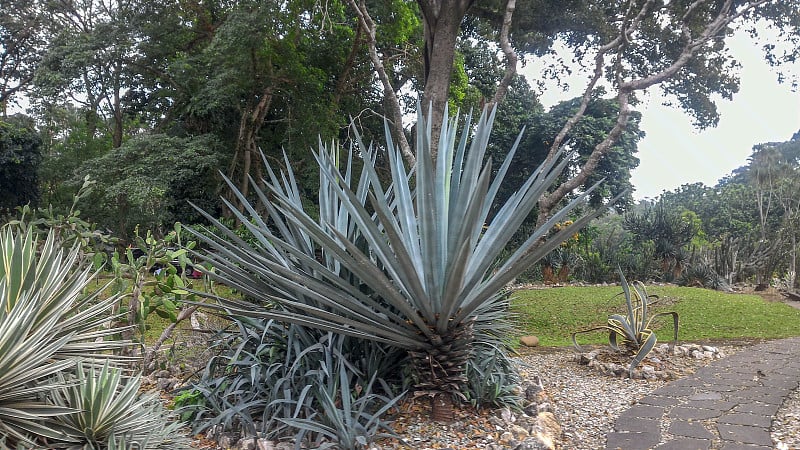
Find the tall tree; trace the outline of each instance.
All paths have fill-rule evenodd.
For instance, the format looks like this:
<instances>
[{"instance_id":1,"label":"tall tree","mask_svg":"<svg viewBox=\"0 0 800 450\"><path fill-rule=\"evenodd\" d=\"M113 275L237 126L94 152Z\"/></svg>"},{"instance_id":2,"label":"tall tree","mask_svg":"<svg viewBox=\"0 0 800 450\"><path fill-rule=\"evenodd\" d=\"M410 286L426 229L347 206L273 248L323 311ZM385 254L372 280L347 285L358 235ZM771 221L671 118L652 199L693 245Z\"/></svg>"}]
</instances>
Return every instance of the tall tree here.
<instances>
[{"instance_id":1,"label":"tall tree","mask_svg":"<svg viewBox=\"0 0 800 450\"><path fill-rule=\"evenodd\" d=\"M204 134L212 132L231 145L226 173L246 196L250 193L249 177L261 180L260 149L270 158L279 157L283 147L294 160L312 159L309 149L319 137L341 135L350 115L363 123L368 122L362 112L377 109L381 98L372 93L372 72L363 63L363 30L349 26L345 8L339 2L330 2L324 10L319 4L300 1L277 3L246 1L236 3L222 2L184 3L182 8L164 9L163 24L157 27L144 25L142 53L148 56L135 61L146 74L143 83L136 87L137 107L155 120L159 105L167 104L161 127L174 133ZM303 172L297 174L313 185L314 181ZM173 51L165 52L160 42Z\"/></svg>"},{"instance_id":2,"label":"tall tree","mask_svg":"<svg viewBox=\"0 0 800 450\"><path fill-rule=\"evenodd\" d=\"M40 14L38 2L27 0L4 0L0 17L0 115L5 116L7 103L17 94L26 90L33 80L36 67L42 56L45 40L43 27L44 17Z\"/></svg>"},{"instance_id":3,"label":"tall tree","mask_svg":"<svg viewBox=\"0 0 800 450\"><path fill-rule=\"evenodd\" d=\"M628 127L637 93L659 89L667 102L681 108L693 117L698 127L714 126L718 118L714 100L716 96L731 98L738 88L737 63L730 55L725 39L735 30L752 25L762 19L783 27L783 36L790 40L798 36L798 24L787 17L796 17L797 1L755 0L736 2L732 0L687 0L667 2L652 0L634 0L622 3L602 0L590 2L531 0L518 4L514 2L489 2L478 7L469 1L431 1L419 0L418 4L425 29L424 101L433 103L432 129L438 129L452 73L456 42L465 18L476 23L475 27L482 30L501 29L500 39L507 37L514 52L534 56L551 51L553 42L559 41L566 45L587 76L585 89L577 108L552 137L547 158L551 158L565 145L572 129L582 121L598 87L604 85L613 96L616 104L616 118L603 133L603 139L596 144L579 168L539 201L540 224L549 217L553 208L571 192L586 183ZM508 62L507 71L515 70L514 59L503 42L499 42ZM362 2L358 7L361 16L368 15ZM510 31L507 35L501 27L508 22ZM373 57L373 63L380 73L378 62ZM556 77L565 72L555 70Z\"/></svg>"},{"instance_id":4,"label":"tall tree","mask_svg":"<svg viewBox=\"0 0 800 450\"><path fill-rule=\"evenodd\" d=\"M134 3L124 0L83 0L76 2L46 2L46 11L50 19L50 26L53 36L47 54L37 72L36 83L41 97L52 103L76 103L82 106L87 115L86 119L90 133L107 132L111 135L113 148L119 147L122 143L125 131L124 102L124 93L130 83L129 60L133 56L136 37L129 25L132 15L136 14Z\"/></svg>"},{"instance_id":5,"label":"tall tree","mask_svg":"<svg viewBox=\"0 0 800 450\"><path fill-rule=\"evenodd\" d=\"M113 230L115 235L123 239L131 238L133 230L138 226L152 231L159 237L171 230L174 223L178 221L193 223L201 219L188 202L203 206L213 213L217 213L217 201L215 191L220 160L219 143L214 136L208 135L186 138L181 138L159 134L147 134L129 139L120 147L82 165L76 177L81 180L86 176L98 182L86 204L82 206L83 214L104 229Z\"/></svg>"}]
</instances>

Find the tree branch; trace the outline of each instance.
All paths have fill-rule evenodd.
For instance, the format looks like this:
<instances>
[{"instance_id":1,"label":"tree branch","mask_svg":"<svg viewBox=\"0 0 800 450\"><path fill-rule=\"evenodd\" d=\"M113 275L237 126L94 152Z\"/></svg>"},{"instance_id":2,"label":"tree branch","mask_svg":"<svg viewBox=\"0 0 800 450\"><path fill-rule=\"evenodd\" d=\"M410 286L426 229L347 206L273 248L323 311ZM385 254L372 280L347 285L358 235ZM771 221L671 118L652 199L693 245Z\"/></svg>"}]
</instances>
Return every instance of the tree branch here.
<instances>
[{"instance_id":1,"label":"tree branch","mask_svg":"<svg viewBox=\"0 0 800 450\"><path fill-rule=\"evenodd\" d=\"M567 135L572 129L581 119L584 115L597 84L602 76L605 65L605 56L614 49L620 49L629 42L629 37L636 31L649 10L650 6L654 3L654 0L648 0L640 9L634 19L626 26L622 27L619 34L613 40L599 48L595 60L595 65L593 73L583 93L578 109L573 116L570 117L554 139L552 143L547 156L547 160L552 159L558 151Z\"/></svg>"},{"instance_id":2,"label":"tree branch","mask_svg":"<svg viewBox=\"0 0 800 450\"><path fill-rule=\"evenodd\" d=\"M708 22L699 37L693 38L687 24L692 14L705 0L696 0L687 7L681 19L681 32L685 40L681 53L671 64L655 73L641 78L624 81L620 70L618 70L616 83L618 106L617 120L603 141L596 146L583 165L574 176L564 182L549 194L542 196L539 202L539 215L537 223L541 224L545 222L551 211L566 195L586 182L601 160L609 151L625 130L630 113L630 95L636 91L640 91L661 83L678 74L703 46L716 37L725 27L748 12L771 0L758 0L743 4L737 12L734 8L732 0L726 0L714 18ZM626 46L630 44L633 34L640 25L654 1L650 0L644 4L630 24L622 26L619 34L610 42L599 48L595 60L595 70L585 90L578 110L565 124L554 140L548 154L548 159L553 157L562 145L567 135L584 115L592 96L593 91L603 72L606 55L613 50L617 50L617 64L621 66L622 60L622 52Z\"/></svg>"},{"instance_id":3,"label":"tree branch","mask_svg":"<svg viewBox=\"0 0 800 450\"><path fill-rule=\"evenodd\" d=\"M142 366L145 373L148 373L152 371L151 366L155 359L157 353L163 344L172 334L178 324L189 318L198 310L199 306L195 305L181 309L177 316L176 321L167 325L155 343L145 353Z\"/></svg>"},{"instance_id":4,"label":"tree branch","mask_svg":"<svg viewBox=\"0 0 800 450\"><path fill-rule=\"evenodd\" d=\"M506 63L504 77L500 82L493 98L489 106L491 107L501 103L507 93L509 87L517 70L518 58L509 40L509 36L512 19L515 8L516 0L507 0L504 16L499 38L501 49L505 57Z\"/></svg>"},{"instance_id":5,"label":"tree branch","mask_svg":"<svg viewBox=\"0 0 800 450\"><path fill-rule=\"evenodd\" d=\"M355 11L362 26L366 31L368 38L366 39L370 57L383 87L385 99L385 104L389 115L388 119L392 132L395 144L399 145L401 151L407 163L412 167L416 164L416 159L405 135L403 127L401 106L382 61L377 51L376 36L376 27L374 22L367 11L366 6L363 0L359 3L354 0L347 0L347 2Z\"/></svg>"}]
</instances>

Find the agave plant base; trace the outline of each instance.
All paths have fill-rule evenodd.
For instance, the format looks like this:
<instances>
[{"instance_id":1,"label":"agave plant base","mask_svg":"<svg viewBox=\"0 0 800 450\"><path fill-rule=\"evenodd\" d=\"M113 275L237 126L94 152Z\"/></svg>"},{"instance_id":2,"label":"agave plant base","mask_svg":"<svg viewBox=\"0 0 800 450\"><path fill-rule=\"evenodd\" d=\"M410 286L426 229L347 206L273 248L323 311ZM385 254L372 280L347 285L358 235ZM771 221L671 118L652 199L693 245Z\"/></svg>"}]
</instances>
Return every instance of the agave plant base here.
<instances>
[{"instance_id":1,"label":"agave plant base","mask_svg":"<svg viewBox=\"0 0 800 450\"><path fill-rule=\"evenodd\" d=\"M575 354L573 359L576 363L586 366L602 375L614 377L657 380L674 380L693 372L697 366L709 361L724 357L725 353L718 348L691 343L676 345L664 343L657 346L642 362L637 368L630 372L628 365L637 352L632 349L625 351L617 351L607 347L603 347L580 353Z\"/></svg>"},{"instance_id":2,"label":"agave plant base","mask_svg":"<svg viewBox=\"0 0 800 450\"><path fill-rule=\"evenodd\" d=\"M443 336L436 336L432 340L437 346L423 351L409 351L411 367L416 380L414 397L431 397L431 419L438 422L449 423L454 420L455 415L456 399L466 399L462 393L467 382L466 371L467 364L472 355L472 348L474 340L474 319L447 331Z\"/></svg>"},{"instance_id":3,"label":"agave plant base","mask_svg":"<svg viewBox=\"0 0 800 450\"><path fill-rule=\"evenodd\" d=\"M436 422L448 424L455 421L455 404L451 395L444 393L433 396L431 399L431 419Z\"/></svg>"}]
</instances>

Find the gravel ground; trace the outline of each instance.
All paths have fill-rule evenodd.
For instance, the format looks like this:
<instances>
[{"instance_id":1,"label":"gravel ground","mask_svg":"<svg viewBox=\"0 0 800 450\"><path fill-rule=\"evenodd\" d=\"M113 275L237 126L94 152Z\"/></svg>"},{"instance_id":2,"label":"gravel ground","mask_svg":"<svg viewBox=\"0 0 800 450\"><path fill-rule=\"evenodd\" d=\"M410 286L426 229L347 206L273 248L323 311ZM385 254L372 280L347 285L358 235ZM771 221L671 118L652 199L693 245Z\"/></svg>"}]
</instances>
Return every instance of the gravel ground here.
<instances>
[{"instance_id":1,"label":"gravel ground","mask_svg":"<svg viewBox=\"0 0 800 450\"><path fill-rule=\"evenodd\" d=\"M561 424L563 432L560 448L566 449L585 450L604 448L606 434L610 431L617 416L630 405L666 383L660 380L643 380L617 379L599 375L587 367L574 364L570 351L542 352L520 358L526 367L522 372L529 376L539 376L553 400L556 414ZM795 390L786 400L776 415L772 425L771 435L777 450L800 450L800 390ZM685 370L692 371L709 361L695 361L687 358L682 361ZM719 347L725 354L730 355L744 348L739 345Z\"/></svg>"},{"instance_id":2,"label":"gravel ground","mask_svg":"<svg viewBox=\"0 0 800 450\"><path fill-rule=\"evenodd\" d=\"M477 449L494 450L521 448L587 450L601 449L605 447L607 433L611 432L616 417L640 399L668 382L660 379L641 379L617 378L600 374L597 370L575 362L573 349L536 348L517 358L521 375L526 381L525 385L540 384L545 390L538 394L536 404L547 404L545 411L552 412L557 420L554 446L530 444L536 429L536 419L526 414L515 415L508 411L476 410L466 408L458 410L455 423L444 425L429 421L426 402L410 402L401 408L405 411L393 422L393 428L410 446L402 445L395 439L384 439L369 447L377 450L400 449L429 450L434 449L467 450ZM777 450L800 449L800 390L792 393L776 416L771 435ZM670 356L667 362L674 374L689 374L710 360L698 360L688 356ZM730 355L744 348L742 344L717 347L725 354ZM529 446L519 446L523 442Z\"/></svg>"},{"instance_id":3,"label":"gravel ground","mask_svg":"<svg viewBox=\"0 0 800 450\"><path fill-rule=\"evenodd\" d=\"M778 450L800 449L800 390L795 390L786 400L778 412L772 425L772 438L775 443Z\"/></svg>"},{"instance_id":4,"label":"gravel ground","mask_svg":"<svg viewBox=\"0 0 800 450\"><path fill-rule=\"evenodd\" d=\"M562 439L560 447L565 449L592 450L604 448L606 434L611 431L614 421L618 415L636 401L667 382L660 380L633 380L629 378L614 378L602 375L586 366L582 366L573 361L574 352L570 350L549 350L533 353L520 358L522 366L521 374L529 379L537 375L553 400L555 413L562 428Z\"/></svg>"},{"instance_id":5,"label":"gravel ground","mask_svg":"<svg viewBox=\"0 0 800 450\"><path fill-rule=\"evenodd\" d=\"M503 411L460 411L455 424L443 425L426 421L427 414L421 406L405 410L394 424L395 428L412 447L384 442L374 448L386 449L411 448L423 450L448 448L456 450L534 448L554 448L576 450L592 450L604 448L607 433L611 431L616 417L640 399L669 381L658 379L632 379L625 377L615 377L599 374L598 369L576 363L576 353L570 348L532 348L517 359L520 374L525 381L523 387L540 384L546 394L534 403L549 404L546 410L554 414L560 429L554 430L555 440L553 447L545 445L534 447L517 446L514 441L530 445L534 430L520 438L517 429L535 430L536 418L525 414L515 416ZM711 360L699 360L689 356L660 356L661 362L675 377L690 373ZM718 348L725 354L732 354L738 347L727 346Z\"/></svg>"}]
</instances>

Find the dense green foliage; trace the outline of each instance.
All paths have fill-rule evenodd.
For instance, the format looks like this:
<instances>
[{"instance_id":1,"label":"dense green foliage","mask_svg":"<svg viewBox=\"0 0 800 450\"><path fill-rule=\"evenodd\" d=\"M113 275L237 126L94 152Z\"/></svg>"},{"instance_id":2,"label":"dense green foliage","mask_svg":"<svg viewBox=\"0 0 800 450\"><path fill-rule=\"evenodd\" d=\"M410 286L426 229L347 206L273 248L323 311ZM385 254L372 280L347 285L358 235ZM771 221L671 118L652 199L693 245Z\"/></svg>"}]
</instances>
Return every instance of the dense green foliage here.
<instances>
[{"instance_id":1,"label":"dense green foliage","mask_svg":"<svg viewBox=\"0 0 800 450\"><path fill-rule=\"evenodd\" d=\"M38 169L41 162L41 138L36 132L33 121L25 117L17 116L4 120L0 120L0 217L7 215L13 208L31 203L36 206L40 198Z\"/></svg>"},{"instance_id":2,"label":"dense green foliage","mask_svg":"<svg viewBox=\"0 0 800 450\"><path fill-rule=\"evenodd\" d=\"M99 227L116 230L116 234L127 241L132 241L134 227L138 226L146 230L151 230L162 236L172 229L172 224L183 220L196 221L200 218L187 202L193 202L217 213L218 181L218 170L220 165L219 144L213 136L206 135L189 138L180 138L157 134L133 137L120 147L84 164L79 172L79 176L96 180L96 187L85 203L84 214L98 223Z\"/></svg>"},{"instance_id":3,"label":"dense green foliage","mask_svg":"<svg viewBox=\"0 0 800 450\"><path fill-rule=\"evenodd\" d=\"M277 162L286 148L303 191L316 192L317 179L310 150L320 135L350 140L349 121L353 117L367 141L383 135L381 116L394 117L393 134L397 143L412 136L401 115L393 116L395 96L402 100L396 109L406 113L415 107L418 93L434 103L434 117L445 104L465 110L498 101L503 129L492 155L500 159L523 124L530 129L515 161L520 177L503 187L502 198L510 194L527 174L562 146L577 152L559 183L540 204L531 221L545 221L559 202L605 177L606 183L594 191L591 201L594 207L630 188L630 170L637 166L636 143L641 136L634 92L660 85L667 99L693 116L700 127L716 123L715 96L730 97L737 89L738 79L724 42L686 42L676 30L686 30L695 39L724 35L762 19L778 24L782 39L791 40L797 24L788 19L796 2L736 3L735 12L702 4L634 2L627 9L607 0L591 1L524 0L511 14L503 1L453 2L441 10L428 1L357 2L344 0L320 3L295 0L276 4L251 1L165 2L138 0L123 3L88 0L74 5L55 2L7 1L0 25L0 105L25 104L42 140L42 165L37 178L14 176L27 181L16 204L36 199L38 188L45 203L65 210L85 173L97 173L99 197L80 206L92 221L126 238L137 221L155 231L170 229L172 221L193 222L192 211L180 205L199 200L189 189L163 189L163 181L146 196L135 160L123 159L114 166L132 165L131 170L106 168L130 140L162 140L167 154L181 141L207 149L192 176L187 175L178 151L173 159L142 160L157 165L160 178L206 179L204 209L222 211L217 194L235 197L220 178L207 176L209 159L249 198L248 176L262 177L259 150ZM529 86L516 74L517 60L540 58L566 45L578 60L589 61L598 50L609 52L600 68L582 67L588 75L594 69L607 80L607 91L588 84L586 97L568 100L545 112L535 96L543 80L563 81L570 55L558 55ZM508 15L508 47L498 53L498 31ZM770 64L792 59L769 46ZM151 199L163 213L144 210L137 202ZM619 207L629 207L630 196L622 196ZM619 40L620 29L631 26L625 39ZM437 131L442 120L434 118L432 128ZM387 167L381 153L377 166Z\"/></svg>"},{"instance_id":4,"label":"dense green foliage","mask_svg":"<svg viewBox=\"0 0 800 450\"><path fill-rule=\"evenodd\" d=\"M437 398L444 392L477 405L514 403L515 375L506 351L506 300L498 292L523 267L551 282L614 281L616 266L632 277L720 287L743 281L796 288L798 236L798 135L791 142L758 144L750 164L713 188L695 185L664 195L658 205L633 206L628 188L641 132L636 94L648 89L690 114L699 128L717 123L716 98L730 98L738 88L738 70L723 38L756 23L771 23L797 49L797 1L649 2L522 0L513 11L505 1L352 1L98 1L63 2L8 0L0 18L0 214L17 216L16 230L60 236L59 246L73 248L80 266L112 267L124 300L112 307L120 322L137 326L122 333L143 345L148 315L163 315L172 327L193 312L186 281L176 270L188 260L179 240L172 241L176 223L198 223L199 238L219 252L208 257L221 270L216 277L237 287L237 300L221 299L237 329L220 337L220 354L209 365L191 398L203 426L256 427L276 436L297 436L311 444L365 445L386 429L379 416L406 387ZM498 106L494 143L486 146L484 131L458 143L444 107L478 110L486 104ZM137 383L116 382L117 372L96 367L69 375L89 385L98 377L117 387L98 396L90 390L59 389L64 405L80 397L128 402ZM584 95L545 109L536 97L544 79L561 83L570 70L582 70L589 82ZM613 200L622 213L580 230L589 211L571 201L584 195L591 209ZM553 60L533 81L516 75L517 61L548 56ZM433 111L419 130L404 125L404 117L419 103ZM87 410L60 423L73 431L81 420L92 420L107 432L109 422ZM75 439L126 446L129 438L106 434ZM797 50L780 55L771 43L766 49L769 64L795 60ZM557 324L572 312L563 306L536 319ZM143 249L142 257L107 247L121 243ZM12 340L38 340L44 330L12 335ZM28 118L5 117L23 104ZM394 141L383 145L384 119ZM147 369L157 345L144 349ZM568 59L588 63L568 68ZM423 367L441 361L441 371ZM37 359L45 370L54 363ZM333 144L318 145L319 135Z\"/></svg>"}]
</instances>

